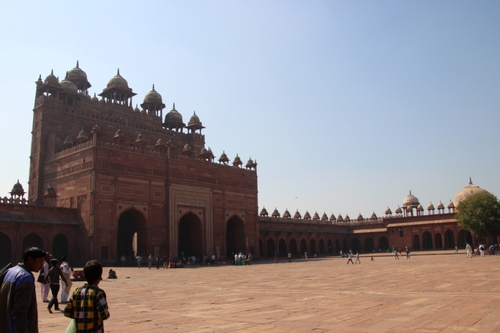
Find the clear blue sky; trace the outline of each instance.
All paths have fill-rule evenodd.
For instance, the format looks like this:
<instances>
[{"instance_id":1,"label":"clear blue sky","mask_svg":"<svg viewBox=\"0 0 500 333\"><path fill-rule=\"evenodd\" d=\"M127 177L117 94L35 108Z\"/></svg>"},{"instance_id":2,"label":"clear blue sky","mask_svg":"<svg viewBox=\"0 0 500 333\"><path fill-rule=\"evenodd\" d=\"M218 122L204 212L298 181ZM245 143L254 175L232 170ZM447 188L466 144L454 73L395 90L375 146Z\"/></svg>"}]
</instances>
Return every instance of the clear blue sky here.
<instances>
[{"instance_id":1,"label":"clear blue sky","mask_svg":"<svg viewBox=\"0 0 500 333\"><path fill-rule=\"evenodd\" d=\"M118 69L137 95L133 102L139 104L154 83L169 111L173 102L186 121L195 111L205 126L206 143L218 158L224 149L231 160L238 154L245 163L249 157L258 161L259 209L305 211L356 217L360 213L367 217L374 212L381 217L387 205L394 211L411 189L426 209L429 202L447 204L471 177L476 185L500 196L499 114L500 95L500 1L293 1L280 1L50 1L11 1L3 3L0 15L1 140L0 196L7 196L17 179L27 188L35 82L40 74L44 80L51 70L61 78L79 62L92 84L91 94L100 93Z\"/></svg>"}]
</instances>

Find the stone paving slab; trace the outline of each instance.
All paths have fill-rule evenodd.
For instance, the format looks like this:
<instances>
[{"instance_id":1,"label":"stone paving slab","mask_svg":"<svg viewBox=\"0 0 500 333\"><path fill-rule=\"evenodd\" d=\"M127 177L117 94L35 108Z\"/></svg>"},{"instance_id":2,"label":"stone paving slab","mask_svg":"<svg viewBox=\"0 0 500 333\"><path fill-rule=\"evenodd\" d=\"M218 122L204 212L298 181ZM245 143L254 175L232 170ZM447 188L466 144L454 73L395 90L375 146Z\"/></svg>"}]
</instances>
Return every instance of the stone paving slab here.
<instances>
[{"instance_id":1,"label":"stone paving slab","mask_svg":"<svg viewBox=\"0 0 500 333\"><path fill-rule=\"evenodd\" d=\"M105 323L105 332L364 332L377 333L420 332L424 333L500 332L500 256L489 256L467 259L464 253L455 254L453 250L436 252L414 253L409 260L403 256L399 261L388 255L375 255L372 262L368 256L361 257L361 264L347 266L345 258L331 257L305 260L299 259L289 263L256 262L251 266L197 266L180 269L116 268L118 280L104 279L100 285L107 293L111 317ZM40 333L65 332L69 320L61 313L49 314L40 297L37 283ZM74 281L74 288L84 283Z\"/></svg>"}]
</instances>

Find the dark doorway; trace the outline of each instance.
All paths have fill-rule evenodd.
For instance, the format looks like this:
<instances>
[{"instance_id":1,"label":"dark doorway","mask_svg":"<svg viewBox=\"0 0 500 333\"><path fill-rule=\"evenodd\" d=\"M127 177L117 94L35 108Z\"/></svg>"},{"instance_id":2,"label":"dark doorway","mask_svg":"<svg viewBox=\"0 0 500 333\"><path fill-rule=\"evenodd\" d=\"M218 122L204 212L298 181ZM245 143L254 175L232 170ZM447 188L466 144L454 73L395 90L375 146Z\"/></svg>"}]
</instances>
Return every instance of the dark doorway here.
<instances>
[{"instance_id":1,"label":"dark doorway","mask_svg":"<svg viewBox=\"0 0 500 333\"><path fill-rule=\"evenodd\" d=\"M37 247L46 251L48 250L43 248L43 242L42 238L38 235L34 233L31 233L24 238L22 244L22 250L23 254L24 252L27 248L33 247Z\"/></svg>"},{"instance_id":2,"label":"dark doorway","mask_svg":"<svg viewBox=\"0 0 500 333\"><path fill-rule=\"evenodd\" d=\"M438 234L435 234L435 245L436 249L442 249L443 247L442 238L440 233L436 233Z\"/></svg>"},{"instance_id":3,"label":"dark doorway","mask_svg":"<svg viewBox=\"0 0 500 333\"><path fill-rule=\"evenodd\" d=\"M305 252L307 252L307 243L305 239L302 239L300 243L301 253L299 254L304 255Z\"/></svg>"},{"instance_id":4,"label":"dark doorway","mask_svg":"<svg viewBox=\"0 0 500 333\"><path fill-rule=\"evenodd\" d=\"M432 238L432 236L430 232L427 231L423 233L423 249L426 250L433 249Z\"/></svg>"},{"instance_id":5,"label":"dark doorway","mask_svg":"<svg viewBox=\"0 0 500 333\"><path fill-rule=\"evenodd\" d=\"M282 256L287 257L288 251L287 252L287 247L286 243L284 239L281 239L279 242L279 255Z\"/></svg>"},{"instance_id":6,"label":"dark doorway","mask_svg":"<svg viewBox=\"0 0 500 333\"><path fill-rule=\"evenodd\" d=\"M332 240L330 239L329 238L327 245L328 243L328 254L333 255L334 252Z\"/></svg>"},{"instance_id":7,"label":"dark doorway","mask_svg":"<svg viewBox=\"0 0 500 333\"><path fill-rule=\"evenodd\" d=\"M297 247L297 243L295 239L291 239L290 242L290 252L292 255L296 255L298 254Z\"/></svg>"},{"instance_id":8,"label":"dark doorway","mask_svg":"<svg viewBox=\"0 0 500 333\"><path fill-rule=\"evenodd\" d=\"M316 253L316 241L313 239L311 239L310 242L310 249L311 255L317 254Z\"/></svg>"},{"instance_id":9,"label":"dark doorway","mask_svg":"<svg viewBox=\"0 0 500 333\"><path fill-rule=\"evenodd\" d=\"M59 234L54 237L53 242L52 251L53 251L52 255L60 261L58 262L62 262L62 257L65 255L69 255L68 250L68 240L66 236L62 234Z\"/></svg>"},{"instance_id":10,"label":"dark doorway","mask_svg":"<svg viewBox=\"0 0 500 333\"><path fill-rule=\"evenodd\" d=\"M239 252L246 253L246 243L244 223L241 219L235 216L230 219L227 223L226 230L226 256L229 258L234 258L234 254Z\"/></svg>"},{"instance_id":11,"label":"dark doorway","mask_svg":"<svg viewBox=\"0 0 500 333\"><path fill-rule=\"evenodd\" d=\"M354 253L360 252L361 249L360 242L357 238L353 238L351 242L351 246L350 250Z\"/></svg>"},{"instance_id":12,"label":"dark doorway","mask_svg":"<svg viewBox=\"0 0 500 333\"><path fill-rule=\"evenodd\" d=\"M275 244L274 240L270 239L268 239L267 244L267 256L273 258L276 251Z\"/></svg>"},{"instance_id":13,"label":"dark doorway","mask_svg":"<svg viewBox=\"0 0 500 333\"><path fill-rule=\"evenodd\" d=\"M374 252L374 243L372 238L369 237L365 239L364 244L364 251L367 252Z\"/></svg>"},{"instance_id":14,"label":"dark doorway","mask_svg":"<svg viewBox=\"0 0 500 333\"><path fill-rule=\"evenodd\" d=\"M12 256L11 241L9 237L3 233L0 232L0 269L9 263L15 264L15 260L12 260Z\"/></svg>"},{"instance_id":15,"label":"dark doorway","mask_svg":"<svg viewBox=\"0 0 500 333\"><path fill-rule=\"evenodd\" d=\"M320 239L319 242L319 253L323 255L324 253L325 255L325 244L323 239Z\"/></svg>"},{"instance_id":16,"label":"dark doorway","mask_svg":"<svg viewBox=\"0 0 500 333\"><path fill-rule=\"evenodd\" d=\"M445 233L445 249L451 249L455 247L455 244L453 231L449 230L448 229Z\"/></svg>"},{"instance_id":17,"label":"dark doorway","mask_svg":"<svg viewBox=\"0 0 500 333\"><path fill-rule=\"evenodd\" d=\"M414 235L413 238L413 250L420 250L420 242L419 235Z\"/></svg>"},{"instance_id":18,"label":"dark doorway","mask_svg":"<svg viewBox=\"0 0 500 333\"><path fill-rule=\"evenodd\" d=\"M118 221L117 244L117 261L122 255L126 256L127 262L134 262L134 256L138 255L146 258L149 255L147 249L147 235L146 224L143 215L138 211L134 209L130 209L121 214ZM135 237L136 244L134 244L134 239Z\"/></svg>"},{"instance_id":19,"label":"dark doorway","mask_svg":"<svg viewBox=\"0 0 500 333\"><path fill-rule=\"evenodd\" d=\"M179 239L178 246L179 256L182 252L186 256L190 256L203 257L203 244L202 229L201 222L197 216L192 213L188 213L182 217L179 223ZM208 253L209 257L210 256L215 253Z\"/></svg>"},{"instance_id":20,"label":"dark doorway","mask_svg":"<svg viewBox=\"0 0 500 333\"><path fill-rule=\"evenodd\" d=\"M467 243L471 245L472 247L472 236L469 230L460 230L458 234L458 242L457 246L463 248L465 248L466 244Z\"/></svg>"},{"instance_id":21,"label":"dark doorway","mask_svg":"<svg viewBox=\"0 0 500 333\"><path fill-rule=\"evenodd\" d=\"M389 248L389 243L387 238L385 237L381 237L379 240L379 250L384 252L388 250Z\"/></svg>"}]
</instances>

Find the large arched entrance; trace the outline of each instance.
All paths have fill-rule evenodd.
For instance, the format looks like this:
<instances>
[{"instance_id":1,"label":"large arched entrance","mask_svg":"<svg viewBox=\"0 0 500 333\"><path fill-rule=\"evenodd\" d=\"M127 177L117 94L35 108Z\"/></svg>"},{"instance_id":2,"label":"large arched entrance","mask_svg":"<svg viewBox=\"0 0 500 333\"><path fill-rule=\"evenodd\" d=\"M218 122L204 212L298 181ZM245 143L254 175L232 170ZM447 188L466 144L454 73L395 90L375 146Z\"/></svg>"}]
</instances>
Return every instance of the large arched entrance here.
<instances>
[{"instance_id":1,"label":"large arched entrance","mask_svg":"<svg viewBox=\"0 0 500 333\"><path fill-rule=\"evenodd\" d=\"M372 238L370 237L369 237L365 239L364 244L364 251L367 252L374 252L374 242Z\"/></svg>"},{"instance_id":2,"label":"large arched entrance","mask_svg":"<svg viewBox=\"0 0 500 333\"><path fill-rule=\"evenodd\" d=\"M147 247L147 233L146 222L142 214L138 211L134 209L130 209L121 214L118 221L117 244L117 261L123 254L129 263L134 261L133 257L137 255L145 257L149 255Z\"/></svg>"},{"instance_id":3,"label":"large arched entrance","mask_svg":"<svg viewBox=\"0 0 500 333\"><path fill-rule=\"evenodd\" d=\"M420 250L420 240L419 235L415 234L413 237L413 250Z\"/></svg>"},{"instance_id":4,"label":"large arched entrance","mask_svg":"<svg viewBox=\"0 0 500 333\"><path fill-rule=\"evenodd\" d=\"M323 239L320 239L319 242L319 253L323 255L324 253L325 255L325 244Z\"/></svg>"},{"instance_id":5,"label":"large arched entrance","mask_svg":"<svg viewBox=\"0 0 500 333\"><path fill-rule=\"evenodd\" d=\"M454 235L452 230L447 230L445 233L445 249L450 249L455 247Z\"/></svg>"},{"instance_id":6,"label":"large arched entrance","mask_svg":"<svg viewBox=\"0 0 500 333\"><path fill-rule=\"evenodd\" d=\"M244 223L240 218L234 216L227 222L226 229L226 258L234 258L234 254L240 252L245 253L247 252L246 245L246 241Z\"/></svg>"},{"instance_id":7,"label":"large arched entrance","mask_svg":"<svg viewBox=\"0 0 500 333\"><path fill-rule=\"evenodd\" d=\"M34 233L32 233L24 237L22 244L22 250L23 254L24 252L27 248L33 247L37 247L41 249L43 249L43 242L42 238L38 235ZM46 249L43 250L47 251Z\"/></svg>"},{"instance_id":8,"label":"large arched entrance","mask_svg":"<svg viewBox=\"0 0 500 333\"><path fill-rule=\"evenodd\" d=\"M387 251L389 248L389 243L387 238L385 237L381 237L379 240L379 250L385 252L383 251Z\"/></svg>"},{"instance_id":9,"label":"large arched entrance","mask_svg":"<svg viewBox=\"0 0 500 333\"><path fill-rule=\"evenodd\" d=\"M351 240L351 246L350 251L351 249L353 253L359 253L361 249L360 243L359 239L355 238Z\"/></svg>"},{"instance_id":10,"label":"large arched entrance","mask_svg":"<svg viewBox=\"0 0 500 333\"><path fill-rule=\"evenodd\" d=\"M443 247L441 234L440 233L436 233L435 236L435 248L438 249L442 249Z\"/></svg>"},{"instance_id":11,"label":"large arched entrance","mask_svg":"<svg viewBox=\"0 0 500 333\"><path fill-rule=\"evenodd\" d=\"M8 264L12 262L12 256L11 241L9 237L3 233L0 232L0 267L3 267Z\"/></svg>"},{"instance_id":12,"label":"large arched entrance","mask_svg":"<svg viewBox=\"0 0 500 333\"><path fill-rule=\"evenodd\" d=\"M282 256L287 257L288 252L287 249L286 241L284 239L280 239L279 244L278 242L279 251L279 255Z\"/></svg>"},{"instance_id":13,"label":"large arched entrance","mask_svg":"<svg viewBox=\"0 0 500 333\"><path fill-rule=\"evenodd\" d=\"M472 236L470 232L470 231L462 229L462 230L459 231L458 236L458 242L457 246L463 248L465 248L466 244L467 243L471 245L472 247Z\"/></svg>"},{"instance_id":14,"label":"large arched entrance","mask_svg":"<svg viewBox=\"0 0 500 333\"><path fill-rule=\"evenodd\" d=\"M276 251L275 247L275 243L273 239L268 239L267 244L267 256L270 257L274 258L274 255Z\"/></svg>"},{"instance_id":15,"label":"large arched entrance","mask_svg":"<svg viewBox=\"0 0 500 333\"><path fill-rule=\"evenodd\" d=\"M69 255L68 250L68 241L67 237L63 234L59 234L54 237L53 242L52 250L53 252L52 254L55 258L62 259L63 256L68 255Z\"/></svg>"},{"instance_id":16,"label":"large arched entrance","mask_svg":"<svg viewBox=\"0 0 500 333\"><path fill-rule=\"evenodd\" d=\"M178 254L181 255L182 253L186 256L190 256L203 257L203 237L201 221L196 215L192 213L188 213L182 217L179 223ZM208 253L209 256L214 253ZM245 247L241 250L244 251Z\"/></svg>"},{"instance_id":17,"label":"large arched entrance","mask_svg":"<svg viewBox=\"0 0 500 333\"><path fill-rule=\"evenodd\" d=\"M310 249L311 255L315 255L317 253L316 250L316 243L315 239L311 239L310 242Z\"/></svg>"},{"instance_id":18,"label":"large arched entrance","mask_svg":"<svg viewBox=\"0 0 500 333\"><path fill-rule=\"evenodd\" d=\"M430 232L428 231L427 231L423 233L423 248L424 250L428 250L433 248L432 240L432 236Z\"/></svg>"},{"instance_id":19,"label":"large arched entrance","mask_svg":"<svg viewBox=\"0 0 500 333\"><path fill-rule=\"evenodd\" d=\"M297 243L295 239L291 239L290 242L290 253L293 255L297 255L298 253L297 247Z\"/></svg>"}]
</instances>

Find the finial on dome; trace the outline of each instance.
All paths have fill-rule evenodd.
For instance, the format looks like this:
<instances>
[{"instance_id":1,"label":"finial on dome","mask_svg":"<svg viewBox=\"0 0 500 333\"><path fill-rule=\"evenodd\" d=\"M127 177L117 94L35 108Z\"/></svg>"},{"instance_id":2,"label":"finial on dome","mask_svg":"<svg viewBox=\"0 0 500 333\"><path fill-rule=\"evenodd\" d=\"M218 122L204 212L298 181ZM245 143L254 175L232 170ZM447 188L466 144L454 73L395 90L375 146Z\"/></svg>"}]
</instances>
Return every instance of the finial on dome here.
<instances>
[{"instance_id":1,"label":"finial on dome","mask_svg":"<svg viewBox=\"0 0 500 333\"><path fill-rule=\"evenodd\" d=\"M173 104L173 110L175 110L175 101Z\"/></svg>"},{"instance_id":2,"label":"finial on dome","mask_svg":"<svg viewBox=\"0 0 500 333\"><path fill-rule=\"evenodd\" d=\"M119 68L117 70L117 75L120 75Z\"/></svg>"},{"instance_id":3,"label":"finial on dome","mask_svg":"<svg viewBox=\"0 0 500 333\"><path fill-rule=\"evenodd\" d=\"M51 75L53 75L53 68L51 71Z\"/></svg>"},{"instance_id":4,"label":"finial on dome","mask_svg":"<svg viewBox=\"0 0 500 333\"><path fill-rule=\"evenodd\" d=\"M155 88L154 83L152 86L152 89L154 92Z\"/></svg>"},{"instance_id":5,"label":"finial on dome","mask_svg":"<svg viewBox=\"0 0 500 333\"><path fill-rule=\"evenodd\" d=\"M77 59L76 68L79 68L79 61Z\"/></svg>"},{"instance_id":6,"label":"finial on dome","mask_svg":"<svg viewBox=\"0 0 500 333\"><path fill-rule=\"evenodd\" d=\"M412 194L410 189L409 194L410 196Z\"/></svg>"},{"instance_id":7,"label":"finial on dome","mask_svg":"<svg viewBox=\"0 0 500 333\"><path fill-rule=\"evenodd\" d=\"M473 183L471 177L469 177L469 185L473 185Z\"/></svg>"}]
</instances>

